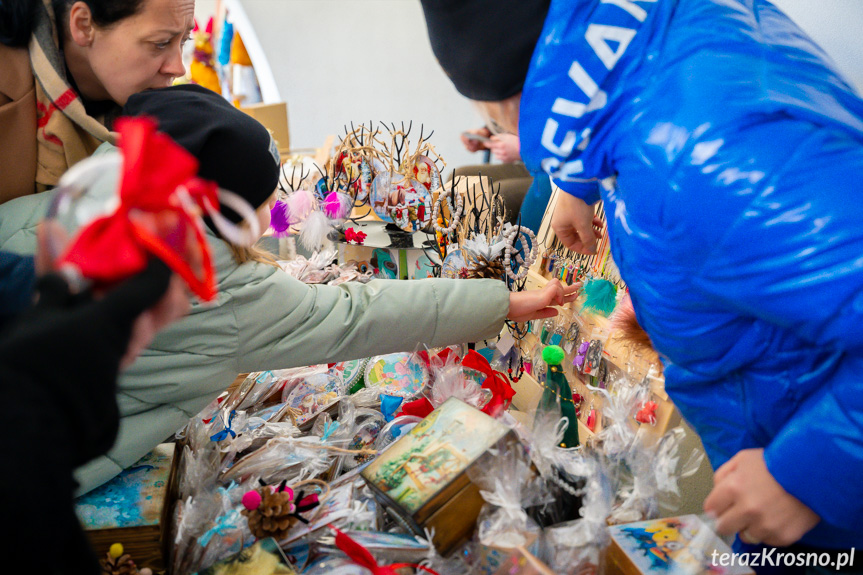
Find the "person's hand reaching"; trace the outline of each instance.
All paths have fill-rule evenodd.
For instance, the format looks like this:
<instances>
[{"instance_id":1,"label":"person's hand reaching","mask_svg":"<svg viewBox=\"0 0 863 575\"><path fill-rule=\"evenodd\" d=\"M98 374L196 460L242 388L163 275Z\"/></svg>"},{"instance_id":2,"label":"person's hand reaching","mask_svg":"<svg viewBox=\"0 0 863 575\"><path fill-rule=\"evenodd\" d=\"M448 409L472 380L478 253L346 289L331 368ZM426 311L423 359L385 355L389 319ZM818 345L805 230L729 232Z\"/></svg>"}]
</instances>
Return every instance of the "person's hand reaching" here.
<instances>
[{"instance_id":1,"label":"person's hand reaching","mask_svg":"<svg viewBox=\"0 0 863 575\"><path fill-rule=\"evenodd\" d=\"M535 319L554 317L558 314L558 310L550 306L561 306L576 299L580 285L566 286L556 279L552 279L541 289L510 293L509 313L506 318L518 322L523 322Z\"/></svg>"},{"instance_id":2,"label":"person's hand reaching","mask_svg":"<svg viewBox=\"0 0 863 575\"><path fill-rule=\"evenodd\" d=\"M517 135L505 133L492 136L490 140L486 145L489 148L496 159L503 163L512 163L521 160L519 139Z\"/></svg>"},{"instance_id":3,"label":"person's hand reaching","mask_svg":"<svg viewBox=\"0 0 863 575\"><path fill-rule=\"evenodd\" d=\"M586 255L592 255L596 253L597 240L602 236L602 221L594 215L594 210L592 206L587 204L582 200L562 191L552 213L551 226L557 237L568 249Z\"/></svg>"},{"instance_id":4,"label":"person's hand reaching","mask_svg":"<svg viewBox=\"0 0 863 575\"><path fill-rule=\"evenodd\" d=\"M787 546L797 542L801 537L820 522L820 517L802 502L790 494L775 480L766 466L763 449L746 449L741 451L716 470L714 477L714 487L704 503L704 510L716 517L716 528L720 535L739 533L740 540L748 544L764 543L773 546Z\"/></svg>"}]
</instances>

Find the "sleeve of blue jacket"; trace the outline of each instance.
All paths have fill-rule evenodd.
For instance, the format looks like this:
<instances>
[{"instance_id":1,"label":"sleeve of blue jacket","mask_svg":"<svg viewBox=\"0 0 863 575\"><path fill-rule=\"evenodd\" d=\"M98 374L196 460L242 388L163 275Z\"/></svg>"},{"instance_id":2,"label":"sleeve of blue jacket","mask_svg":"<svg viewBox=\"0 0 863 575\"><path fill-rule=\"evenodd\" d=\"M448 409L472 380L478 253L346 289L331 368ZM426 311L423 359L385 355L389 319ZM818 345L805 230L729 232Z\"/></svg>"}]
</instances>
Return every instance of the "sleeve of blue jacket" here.
<instances>
[{"instance_id":1,"label":"sleeve of blue jacket","mask_svg":"<svg viewBox=\"0 0 863 575\"><path fill-rule=\"evenodd\" d=\"M800 123L789 136L800 139L792 154L758 186L751 189L751 198L714 246L693 282L697 289L745 315L765 320L791 331L818 348L845 352L837 371L819 394L807 401L764 451L768 469L786 490L809 506L830 524L851 529L863 529L863 496L860 485L863 469L863 325L863 203L858 196L863 175L863 143L839 129Z\"/></svg>"}]
</instances>

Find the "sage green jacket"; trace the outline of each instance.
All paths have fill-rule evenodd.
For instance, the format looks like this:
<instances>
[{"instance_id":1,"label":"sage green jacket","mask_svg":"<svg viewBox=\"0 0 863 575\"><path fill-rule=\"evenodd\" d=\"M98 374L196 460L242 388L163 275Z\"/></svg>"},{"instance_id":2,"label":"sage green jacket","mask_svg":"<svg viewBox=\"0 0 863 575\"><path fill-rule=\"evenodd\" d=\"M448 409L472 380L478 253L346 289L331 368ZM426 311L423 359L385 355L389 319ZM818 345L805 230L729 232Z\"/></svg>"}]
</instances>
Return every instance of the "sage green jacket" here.
<instances>
[{"instance_id":1,"label":"sage green jacket","mask_svg":"<svg viewBox=\"0 0 863 575\"><path fill-rule=\"evenodd\" d=\"M117 397L122 419L116 444L108 454L80 468L76 474L83 493L114 477L172 434L222 392L241 373L340 361L399 351L413 351L421 344L432 347L496 337L502 328L509 304L507 287L498 280L375 280L367 284L347 283L339 286L307 285L276 268L254 262L236 265L226 242L208 234L217 273L219 295L213 304L194 303L188 316L160 332L149 347L119 378ZM15 199L0 205L0 249L26 254L35 252L35 227L54 195L52 191ZM87 194L88 198L108 197L116 185L115 174L102 177ZM57 366L59 377L64 366Z\"/></svg>"}]
</instances>

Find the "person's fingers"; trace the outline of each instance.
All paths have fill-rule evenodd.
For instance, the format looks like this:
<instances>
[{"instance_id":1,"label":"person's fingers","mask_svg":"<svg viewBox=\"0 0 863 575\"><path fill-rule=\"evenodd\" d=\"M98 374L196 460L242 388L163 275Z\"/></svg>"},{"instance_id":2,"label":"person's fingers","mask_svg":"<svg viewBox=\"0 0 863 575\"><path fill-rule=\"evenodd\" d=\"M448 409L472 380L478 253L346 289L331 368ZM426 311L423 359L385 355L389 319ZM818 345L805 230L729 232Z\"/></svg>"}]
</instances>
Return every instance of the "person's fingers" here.
<instances>
[{"instance_id":1,"label":"person's fingers","mask_svg":"<svg viewBox=\"0 0 863 575\"><path fill-rule=\"evenodd\" d=\"M724 464L719 467L714 474L714 483L715 485L719 484L729 475L736 470L738 465L736 455L730 459Z\"/></svg>"},{"instance_id":2,"label":"person's fingers","mask_svg":"<svg viewBox=\"0 0 863 575\"><path fill-rule=\"evenodd\" d=\"M725 512L718 516L716 523L716 529L719 534L725 536L731 535L742 531L748 529L753 522L752 516L745 506L740 504L732 504Z\"/></svg>"},{"instance_id":3,"label":"person's fingers","mask_svg":"<svg viewBox=\"0 0 863 575\"><path fill-rule=\"evenodd\" d=\"M552 305L562 305L563 291L560 281L553 277L546 285L541 292L543 294L542 303L542 307L546 307Z\"/></svg>"},{"instance_id":4,"label":"person's fingers","mask_svg":"<svg viewBox=\"0 0 863 575\"><path fill-rule=\"evenodd\" d=\"M574 223L575 230L583 245L584 253L592 254L596 254L597 237L594 232L593 226L589 224L577 219Z\"/></svg>"},{"instance_id":5,"label":"person's fingers","mask_svg":"<svg viewBox=\"0 0 863 575\"><path fill-rule=\"evenodd\" d=\"M556 236L568 249L575 251L579 251L580 247L580 239L574 228L571 225L567 224L556 226L553 224L552 226Z\"/></svg>"},{"instance_id":6,"label":"person's fingers","mask_svg":"<svg viewBox=\"0 0 863 575\"><path fill-rule=\"evenodd\" d=\"M703 507L705 511L718 519L732 507L736 499L733 487L723 482L722 484L715 484L713 489L705 500Z\"/></svg>"}]
</instances>

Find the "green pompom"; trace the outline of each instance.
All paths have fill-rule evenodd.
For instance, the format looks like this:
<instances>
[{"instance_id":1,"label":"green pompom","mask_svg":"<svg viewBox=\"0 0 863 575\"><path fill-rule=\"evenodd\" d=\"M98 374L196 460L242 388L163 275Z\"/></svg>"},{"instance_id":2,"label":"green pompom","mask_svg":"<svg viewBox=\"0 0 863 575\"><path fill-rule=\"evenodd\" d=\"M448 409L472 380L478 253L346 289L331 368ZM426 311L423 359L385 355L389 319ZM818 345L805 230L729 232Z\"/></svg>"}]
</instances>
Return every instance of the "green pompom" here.
<instances>
[{"instance_id":1,"label":"green pompom","mask_svg":"<svg viewBox=\"0 0 863 575\"><path fill-rule=\"evenodd\" d=\"M565 356L564 350L559 346L555 345L551 345L544 348L542 352L542 359L549 365L560 365L562 362Z\"/></svg>"}]
</instances>

